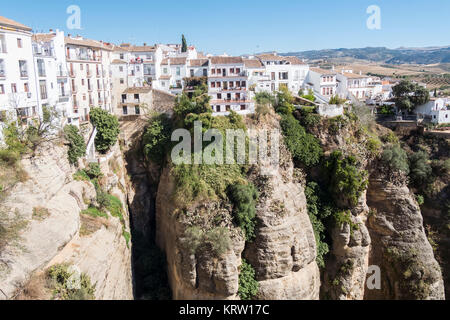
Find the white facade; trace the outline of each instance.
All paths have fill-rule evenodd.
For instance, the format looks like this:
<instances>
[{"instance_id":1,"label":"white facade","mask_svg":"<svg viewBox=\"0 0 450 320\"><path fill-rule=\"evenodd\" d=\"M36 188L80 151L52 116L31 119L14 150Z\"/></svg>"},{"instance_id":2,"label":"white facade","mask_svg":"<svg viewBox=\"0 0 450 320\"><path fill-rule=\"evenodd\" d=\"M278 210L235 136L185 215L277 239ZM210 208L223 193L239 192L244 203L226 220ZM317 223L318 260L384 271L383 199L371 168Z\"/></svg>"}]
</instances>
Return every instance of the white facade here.
<instances>
[{"instance_id":1,"label":"white facade","mask_svg":"<svg viewBox=\"0 0 450 320\"><path fill-rule=\"evenodd\" d=\"M416 107L415 111L418 116L424 118L430 118L433 123L439 124L450 123L450 99L445 99L440 98L436 99L432 99L427 103L423 105Z\"/></svg>"},{"instance_id":2,"label":"white facade","mask_svg":"<svg viewBox=\"0 0 450 320\"><path fill-rule=\"evenodd\" d=\"M231 111L235 111L241 114L247 114L254 113L255 109L252 92L249 89L247 72L245 70L244 60L240 57L212 57L210 60L210 67L208 79L208 93L211 98L210 104L213 110L213 115L228 115Z\"/></svg>"},{"instance_id":3,"label":"white facade","mask_svg":"<svg viewBox=\"0 0 450 320\"><path fill-rule=\"evenodd\" d=\"M305 85L307 89L312 89L316 98L324 102L328 103L331 97L337 94L338 85L336 72L330 70L326 70L318 68L310 68Z\"/></svg>"},{"instance_id":4,"label":"white facade","mask_svg":"<svg viewBox=\"0 0 450 320\"><path fill-rule=\"evenodd\" d=\"M31 38L32 34L30 28L6 18L0 17L0 121L0 125L8 119L14 119L18 118L22 124L26 124L34 118L40 116L37 99L37 91L35 79L35 73L33 65L32 42Z\"/></svg>"},{"instance_id":5,"label":"white facade","mask_svg":"<svg viewBox=\"0 0 450 320\"><path fill-rule=\"evenodd\" d=\"M58 126L63 127L67 122L67 116L70 112L72 104L72 97L66 60L65 53L64 33L58 30L54 33L44 34L37 34L33 35L33 44L34 66L36 73L36 86L38 90L37 94L39 107L47 106L57 111L59 117Z\"/></svg>"},{"instance_id":6,"label":"white facade","mask_svg":"<svg viewBox=\"0 0 450 320\"><path fill-rule=\"evenodd\" d=\"M303 86L309 70L309 66L296 57L285 57L274 54L265 54L257 56L257 57L262 63L265 68L264 75L261 80L265 82L270 82L270 92L279 91L282 85L287 88L296 95ZM263 87L265 92L267 87L267 83Z\"/></svg>"},{"instance_id":7,"label":"white facade","mask_svg":"<svg viewBox=\"0 0 450 320\"><path fill-rule=\"evenodd\" d=\"M110 65L111 67L112 50L111 46L99 41L90 40L79 37L73 37L69 36L65 38L65 46L67 63L70 79L72 95L72 107L68 114L68 123L78 125L89 122L89 116L90 108L95 107L100 107L112 113L111 91L112 87Z\"/></svg>"}]
</instances>

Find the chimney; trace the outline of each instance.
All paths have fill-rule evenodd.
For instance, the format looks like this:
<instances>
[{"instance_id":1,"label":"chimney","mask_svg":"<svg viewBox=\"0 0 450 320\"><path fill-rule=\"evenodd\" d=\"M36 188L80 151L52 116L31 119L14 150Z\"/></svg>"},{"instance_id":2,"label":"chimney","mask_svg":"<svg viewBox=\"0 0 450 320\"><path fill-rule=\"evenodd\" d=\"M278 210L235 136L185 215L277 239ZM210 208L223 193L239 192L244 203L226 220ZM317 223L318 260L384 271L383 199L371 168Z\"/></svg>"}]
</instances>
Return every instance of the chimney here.
<instances>
[{"instance_id":1,"label":"chimney","mask_svg":"<svg viewBox=\"0 0 450 320\"><path fill-rule=\"evenodd\" d=\"M360 71L360 75L362 75L362 71Z\"/></svg>"},{"instance_id":2,"label":"chimney","mask_svg":"<svg viewBox=\"0 0 450 320\"><path fill-rule=\"evenodd\" d=\"M147 43L144 42L143 45L146 46L147 46Z\"/></svg>"},{"instance_id":3,"label":"chimney","mask_svg":"<svg viewBox=\"0 0 450 320\"><path fill-rule=\"evenodd\" d=\"M49 29L49 33L53 33L53 29Z\"/></svg>"}]
</instances>

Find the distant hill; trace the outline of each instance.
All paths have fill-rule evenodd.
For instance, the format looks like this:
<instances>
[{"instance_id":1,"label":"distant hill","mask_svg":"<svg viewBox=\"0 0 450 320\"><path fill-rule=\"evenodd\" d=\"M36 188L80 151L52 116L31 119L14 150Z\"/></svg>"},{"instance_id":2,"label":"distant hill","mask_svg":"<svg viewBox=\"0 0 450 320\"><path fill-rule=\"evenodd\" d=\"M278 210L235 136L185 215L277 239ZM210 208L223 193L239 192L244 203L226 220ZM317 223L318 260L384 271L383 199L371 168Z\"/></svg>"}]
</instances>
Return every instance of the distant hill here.
<instances>
[{"instance_id":1,"label":"distant hill","mask_svg":"<svg viewBox=\"0 0 450 320\"><path fill-rule=\"evenodd\" d=\"M366 60L388 64L425 64L450 63L450 46L445 47L411 48L405 48L391 49L384 47L373 47L348 49L344 48L336 49L314 50L310 51L283 53L279 55L289 55L311 60L324 59L355 58L354 59Z\"/></svg>"}]
</instances>

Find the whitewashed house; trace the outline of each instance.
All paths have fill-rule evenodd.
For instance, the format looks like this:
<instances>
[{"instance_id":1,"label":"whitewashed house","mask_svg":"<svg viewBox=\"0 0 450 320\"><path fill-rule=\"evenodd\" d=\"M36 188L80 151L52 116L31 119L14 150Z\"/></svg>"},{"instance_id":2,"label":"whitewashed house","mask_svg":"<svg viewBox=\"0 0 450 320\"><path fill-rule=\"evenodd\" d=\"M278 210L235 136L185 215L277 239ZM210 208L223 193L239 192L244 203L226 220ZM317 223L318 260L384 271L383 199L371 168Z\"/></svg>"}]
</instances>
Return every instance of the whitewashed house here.
<instances>
[{"instance_id":1,"label":"whitewashed house","mask_svg":"<svg viewBox=\"0 0 450 320\"><path fill-rule=\"evenodd\" d=\"M72 104L72 97L65 52L64 32L57 30L54 33L51 29L49 34L34 34L32 38L33 42L34 67L36 71L36 84L38 88L38 105L41 110L43 106L47 106L57 111L59 117L58 126L63 127L67 122L67 117L70 112Z\"/></svg>"},{"instance_id":2,"label":"whitewashed house","mask_svg":"<svg viewBox=\"0 0 450 320\"><path fill-rule=\"evenodd\" d=\"M305 84L306 89L312 89L316 98L321 102L328 103L331 97L337 94L338 83L337 80L337 73L333 70L327 70L319 68L310 68Z\"/></svg>"},{"instance_id":3,"label":"whitewashed house","mask_svg":"<svg viewBox=\"0 0 450 320\"><path fill-rule=\"evenodd\" d=\"M213 115L228 115L231 110L235 111L241 114L247 114L254 113L254 104L252 94L249 89L247 72L245 70L245 65L242 57L234 57L216 56L210 58L210 69L208 79L208 93L211 98L210 103L213 109Z\"/></svg>"},{"instance_id":4,"label":"whitewashed house","mask_svg":"<svg viewBox=\"0 0 450 320\"><path fill-rule=\"evenodd\" d=\"M269 77L271 92L279 91L283 85L296 95L303 86L309 70L309 66L296 57L289 57L279 56L275 53L273 54L268 54L258 55L257 58L261 61L265 68L265 75Z\"/></svg>"},{"instance_id":5,"label":"whitewashed house","mask_svg":"<svg viewBox=\"0 0 450 320\"><path fill-rule=\"evenodd\" d=\"M429 102L423 105L416 107L415 112L418 116L420 118L426 119L430 119L432 123L439 124L443 124L450 123L450 99L437 98L432 98Z\"/></svg>"}]
</instances>

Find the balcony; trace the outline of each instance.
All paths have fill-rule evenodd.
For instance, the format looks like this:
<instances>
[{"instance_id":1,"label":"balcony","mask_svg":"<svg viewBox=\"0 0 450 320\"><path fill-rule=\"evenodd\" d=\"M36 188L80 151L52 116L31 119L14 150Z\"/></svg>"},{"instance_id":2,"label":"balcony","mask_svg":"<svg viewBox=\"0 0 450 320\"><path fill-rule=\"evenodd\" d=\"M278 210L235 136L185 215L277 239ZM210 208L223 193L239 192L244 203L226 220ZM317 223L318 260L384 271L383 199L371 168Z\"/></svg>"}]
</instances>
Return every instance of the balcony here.
<instances>
[{"instance_id":1,"label":"balcony","mask_svg":"<svg viewBox=\"0 0 450 320\"><path fill-rule=\"evenodd\" d=\"M76 76L76 71L72 70L69 72L69 74L71 78L75 78Z\"/></svg>"},{"instance_id":2,"label":"balcony","mask_svg":"<svg viewBox=\"0 0 450 320\"><path fill-rule=\"evenodd\" d=\"M224 91L230 91L228 92L235 91L247 91L247 88L245 87L228 87L224 88L220 87L210 87L211 90Z\"/></svg>"},{"instance_id":3,"label":"balcony","mask_svg":"<svg viewBox=\"0 0 450 320\"><path fill-rule=\"evenodd\" d=\"M88 86L88 92L92 92L93 91L92 86Z\"/></svg>"},{"instance_id":4,"label":"balcony","mask_svg":"<svg viewBox=\"0 0 450 320\"><path fill-rule=\"evenodd\" d=\"M217 104L246 104L251 102L251 101L245 98L241 99L227 99L213 100L209 103L212 105Z\"/></svg>"},{"instance_id":5,"label":"balcony","mask_svg":"<svg viewBox=\"0 0 450 320\"><path fill-rule=\"evenodd\" d=\"M247 77L247 73L244 71L237 73L228 73L222 74L224 73L216 74L210 74L209 78L225 78L242 77Z\"/></svg>"},{"instance_id":6,"label":"balcony","mask_svg":"<svg viewBox=\"0 0 450 320\"><path fill-rule=\"evenodd\" d=\"M21 70L20 73L20 77L23 78L28 78L28 72L24 70Z\"/></svg>"},{"instance_id":7,"label":"balcony","mask_svg":"<svg viewBox=\"0 0 450 320\"><path fill-rule=\"evenodd\" d=\"M57 71L57 77L60 78L67 78L68 76L68 72L66 71L59 70L61 71Z\"/></svg>"},{"instance_id":8,"label":"balcony","mask_svg":"<svg viewBox=\"0 0 450 320\"><path fill-rule=\"evenodd\" d=\"M72 86L72 91L73 93L77 93L78 91L78 86L74 85L76 86Z\"/></svg>"},{"instance_id":9,"label":"balcony","mask_svg":"<svg viewBox=\"0 0 450 320\"><path fill-rule=\"evenodd\" d=\"M99 78L101 78L101 74L98 70L96 73L96 77Z\"/></svg>"},{"instance_id":10,"label":"balcony","mask_svg":"<svg viewBox=\"0 0 450 320\"><path fill-rule=\"evenodd\" d=\"M0 78L5 78L6 76L6 72L3 68L1 71L0 69Z\"/></svg>"},{"instance_id":11,"label":"balcony","mask_svg":"<svg viewBox=\"0 0 450 320\"><path fill-rule=\"evenodd\" d=\"M93 73L89 70L87 70L86 75L89 79L90 78L93 76Z\"/></svg>"}]
</instances>

